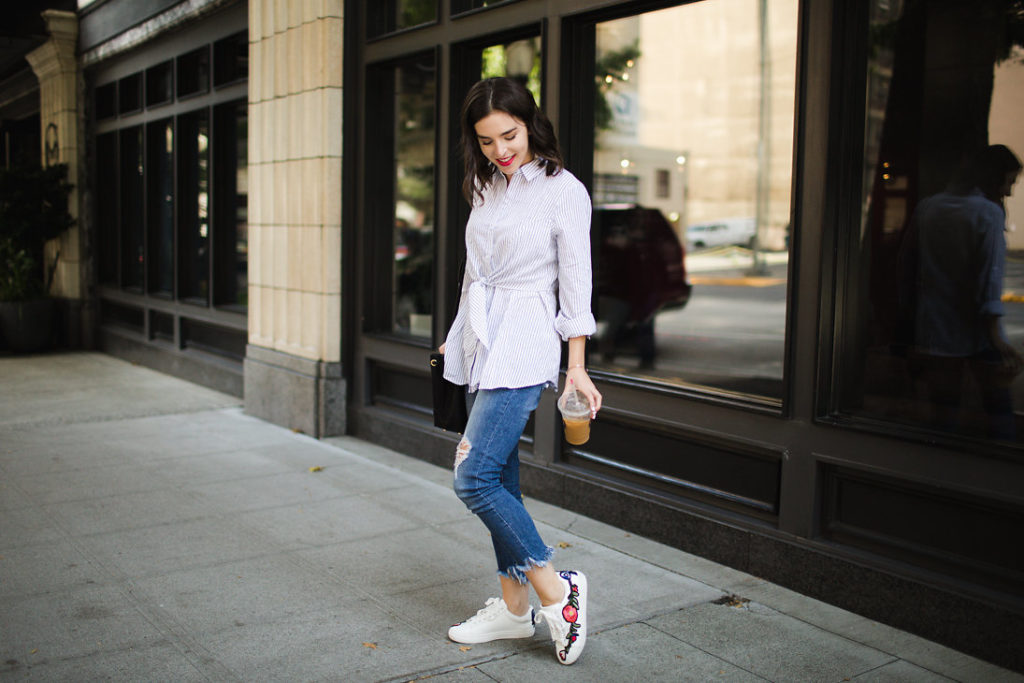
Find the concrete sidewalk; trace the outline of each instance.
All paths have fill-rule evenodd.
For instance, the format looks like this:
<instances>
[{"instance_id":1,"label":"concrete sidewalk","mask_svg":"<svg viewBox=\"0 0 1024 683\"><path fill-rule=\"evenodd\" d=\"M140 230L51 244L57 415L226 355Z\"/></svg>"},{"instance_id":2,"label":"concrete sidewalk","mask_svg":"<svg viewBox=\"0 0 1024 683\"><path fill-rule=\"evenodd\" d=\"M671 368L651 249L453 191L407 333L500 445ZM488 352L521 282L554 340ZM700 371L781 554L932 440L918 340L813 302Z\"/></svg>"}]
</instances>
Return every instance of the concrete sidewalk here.
<instances>
[{"instance_id":1,"label":"concrete sidewalk","mask_svg":"<svg viewBox=\"0 0 1024 683\"><path fill-rule=\"evenodd\" d=\"M29 357L0 357L0 680L322 681L659 681L706 680L839 681L1023 681L1024 677L743 574L549 505L527 501L546 541L558 547L557 567L583 569L590 579L590 634L585 652L573 668L557 664L544 626L533 639L459 647L445 638L448 625L472 615L497 589L486 530L450 491L450 472L351 437L316 440L244 415L239 400L100 354L68 353Z\"/></svg>"}]
</instances>

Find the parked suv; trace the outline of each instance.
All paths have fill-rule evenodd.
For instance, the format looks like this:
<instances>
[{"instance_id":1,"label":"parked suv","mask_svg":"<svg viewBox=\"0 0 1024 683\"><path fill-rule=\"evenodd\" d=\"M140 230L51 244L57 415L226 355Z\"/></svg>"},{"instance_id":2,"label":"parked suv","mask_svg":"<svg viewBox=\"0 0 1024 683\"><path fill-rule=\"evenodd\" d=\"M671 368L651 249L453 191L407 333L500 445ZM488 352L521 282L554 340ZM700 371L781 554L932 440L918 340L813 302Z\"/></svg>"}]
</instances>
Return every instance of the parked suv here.
<instances>
[{"instance_id":1,"label":"parked suv","mask_svg":"<svg viewBox=\"0 0 1024 683\"><path fill-rule=\"evenodd\" d=\"M616 354L626 347L634 348L640 357L641 367L651 367L654 357L654 320L657 312L683 308L689 300L692 288L687 278L685 266L685 251L672 226L658 209L629 204L597 206L594 213L593 238L595 249L597 318L606 324L598 345L606 361L613 360Z\"/></svg>"}]
</instances>

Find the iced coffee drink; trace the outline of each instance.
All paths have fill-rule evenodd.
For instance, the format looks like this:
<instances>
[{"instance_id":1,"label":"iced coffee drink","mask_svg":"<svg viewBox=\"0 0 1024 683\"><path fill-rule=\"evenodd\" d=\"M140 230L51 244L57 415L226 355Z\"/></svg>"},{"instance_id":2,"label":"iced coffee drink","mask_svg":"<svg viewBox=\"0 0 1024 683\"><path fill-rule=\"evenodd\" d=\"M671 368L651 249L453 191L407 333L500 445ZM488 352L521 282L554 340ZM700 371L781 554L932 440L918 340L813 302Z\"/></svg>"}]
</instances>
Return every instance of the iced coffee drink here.
<instances>
[{"instance_id":1,"label":"iced coffee drink","mask_svg":"<svg viewBox=\"0 0 1024 683\"><path fill-rule=\"evenodd\" d=\"M590 434L591 408L588 399L577 390L573 389L565 393L558 401L558 406L563 418L565 439L569 443L573 445L581 445L588 441Z\"/></svg>"}]
</instances>

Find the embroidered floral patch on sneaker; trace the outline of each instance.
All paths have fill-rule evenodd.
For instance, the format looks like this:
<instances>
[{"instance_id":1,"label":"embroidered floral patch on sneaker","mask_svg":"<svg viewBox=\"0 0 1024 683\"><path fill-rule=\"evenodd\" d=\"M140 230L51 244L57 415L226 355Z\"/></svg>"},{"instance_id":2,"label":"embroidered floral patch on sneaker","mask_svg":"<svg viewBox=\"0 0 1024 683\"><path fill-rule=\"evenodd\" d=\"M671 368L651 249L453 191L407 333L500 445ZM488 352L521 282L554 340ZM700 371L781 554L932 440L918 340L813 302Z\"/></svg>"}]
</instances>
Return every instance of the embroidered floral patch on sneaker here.
<instances>
[{"instance_id":1,"label":"embroidered floral patch on sneaker","mask_svg":"<svg viewBox=\"0 0 1024 683\"><path fill-rule=\"evenodd\" d=\"M557 574L567 585L566 597L562 602L542 607L538 615L547 623L554 644L557 658L563 664L572 664L578 659L585 645L587 631L586 620L587 582L585 575L575 571L562 571Z\"/></svg>"}]
</instances>

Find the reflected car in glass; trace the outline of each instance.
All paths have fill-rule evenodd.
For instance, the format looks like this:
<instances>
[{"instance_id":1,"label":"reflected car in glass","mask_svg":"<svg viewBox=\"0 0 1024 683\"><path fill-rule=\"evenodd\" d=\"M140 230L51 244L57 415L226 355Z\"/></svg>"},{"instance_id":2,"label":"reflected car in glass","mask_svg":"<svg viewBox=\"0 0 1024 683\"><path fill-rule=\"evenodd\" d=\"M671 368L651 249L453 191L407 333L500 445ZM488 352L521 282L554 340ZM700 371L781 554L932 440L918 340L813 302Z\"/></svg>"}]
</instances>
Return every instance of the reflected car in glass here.
<instances>
[{"instance_id":1,"label":"reflected car in glass","mask_svg":"<svg viewBox=\"0 0 1024 683\"><path fill-rule=\"evenodd\" d=\"M692 289L686 274L684 246L670 223L658 209L631 204L598 205L594 210L593 229L595 250L597 319L603 324L598 345L604 360L611 361L617 352L627 348L639 355L641 367L651 367L654 359L654 319L659 312L684 308L689 301Z\"/></svg>"},{"instance_id":2,"label":"reflected car in glass","mask_svg":"<svg viewBox=\"0 0 1024 683\"><path fill-rule=\"evenodd\" d=\"M688 244L694 249L736 245L752 247L756 230L754 217L730 218L688 225L686 239Z\"/></svg>"}]
</instances>

